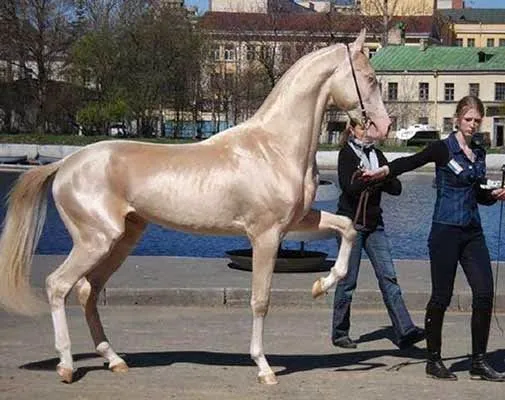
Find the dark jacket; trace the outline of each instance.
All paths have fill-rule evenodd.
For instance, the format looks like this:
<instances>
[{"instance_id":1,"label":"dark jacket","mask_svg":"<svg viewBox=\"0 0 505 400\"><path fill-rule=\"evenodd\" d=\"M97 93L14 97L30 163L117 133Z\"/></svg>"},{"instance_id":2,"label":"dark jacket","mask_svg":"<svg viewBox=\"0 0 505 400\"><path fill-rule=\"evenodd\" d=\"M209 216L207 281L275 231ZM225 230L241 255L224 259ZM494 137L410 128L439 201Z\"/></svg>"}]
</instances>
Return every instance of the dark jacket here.
<instances>
[{"instance_id":1,"label":"dark jacket","mask_svg":"<svg viewBox=\"0 0 505 400\"><path fill-rule=\"evenodd\" d=\"M431 162L436 164L436 178L437 196L433 216L433 222L450 225L463 226L480 226L480 217L477 204L490 205L497 201L491 196L491 190L480 189L480 184L486 181L485 150L479 146L471 146L476 158L473 163L465 156L458 143L454 132L446 139L434 142L420 152L410 156L396 159L389 164L390 176L397 176L404 172L412 170ZM455 166L460 169L457 174L454 170Z\"/></svg>"},{"instance_id":2,"label":"dark jacket","mask_svg":"<svg viewBox=\"0 0 505 400\"><path fill-rule=\"evenodd\" d=\"M377 184L369 185L358 179L354 179L351 184L353 174L358 168L360 164L360 159L347 142L340 151L338 157L338 176L341 193L338 204L337 214L346 216L354 220L356 213L361 193L368 188L369 194L365 218L366 224L365 230L373 231L380 225L384 225L382 217L382 210L380 206L382 191L386 192L392 195L399 195L402 189L401 182L396 178L391 178ZM389 163L384 155L380 150L375 149L380 167ZM357 222L363 223L362 214Z\"/></svg>"}]
</instances>

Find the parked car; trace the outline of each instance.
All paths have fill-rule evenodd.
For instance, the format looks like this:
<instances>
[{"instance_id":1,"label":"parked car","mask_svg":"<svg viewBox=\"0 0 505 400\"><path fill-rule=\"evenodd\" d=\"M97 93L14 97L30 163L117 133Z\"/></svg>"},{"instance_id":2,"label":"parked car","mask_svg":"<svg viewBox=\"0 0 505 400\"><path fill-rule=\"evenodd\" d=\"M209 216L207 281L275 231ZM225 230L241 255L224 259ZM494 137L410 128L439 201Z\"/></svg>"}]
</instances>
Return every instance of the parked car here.
<instances>
[{"instance_id":1,"label":"parked car","mask_svg":"<svg viewBox=\"0 0 505 400\"><path fill-rule=\"evenodd\" d=\"M125 124L121 123L116 123L109 126L109 135L112 136L125 137L129 136L129 133L127 128Z\"/></svg>"},{"instance_id":2,"label":"parked car","mask_svg":"<svg viewBox=\"0 0 505 400\"><path fill-rule=\"evenodd\" d=\"M435 128L429 125L423 124L414 124L407 128L400 129L396 133L396 137L406 143L407 146L414 146L425 145L429 143L440 139L440 132Z\"/></svg>"}]
</instances>

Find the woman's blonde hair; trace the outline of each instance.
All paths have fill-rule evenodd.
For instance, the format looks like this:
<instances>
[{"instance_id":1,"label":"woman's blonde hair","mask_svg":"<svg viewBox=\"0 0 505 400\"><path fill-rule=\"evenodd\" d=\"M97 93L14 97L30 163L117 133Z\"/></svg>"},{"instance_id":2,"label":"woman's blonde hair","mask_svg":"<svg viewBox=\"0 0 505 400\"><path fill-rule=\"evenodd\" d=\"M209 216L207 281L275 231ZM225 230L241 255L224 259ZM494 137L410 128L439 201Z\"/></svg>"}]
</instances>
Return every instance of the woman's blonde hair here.
<instances>
[{"instance_id":1,"label":"woman's blonde hair","mask_svg":"<svg viewBox=\"0 0 505 400\"><path fill-rule=\"evenodd\" d=\"M464 97L460 99L457 105L455 115L456 118L460 118L470 109L474 109L483 117L485 116L485 112L484 107L482 101L478 97L469 95Z\"/></svg>"},{"instance_id":2,"label":"woman's blonde hair","mask_svg":"<svg viewBox=\"0 0 505 400\"><path fill-rule=\"evenodd\" d=\"M340 134L339 141L339 145L342 146L347 142L349 137L352 133L352 128L357 127L355 126L360 126L364 128L364 125L360 119L354 118L351 117L344 131Z\"/></svg>"}]
</instances>

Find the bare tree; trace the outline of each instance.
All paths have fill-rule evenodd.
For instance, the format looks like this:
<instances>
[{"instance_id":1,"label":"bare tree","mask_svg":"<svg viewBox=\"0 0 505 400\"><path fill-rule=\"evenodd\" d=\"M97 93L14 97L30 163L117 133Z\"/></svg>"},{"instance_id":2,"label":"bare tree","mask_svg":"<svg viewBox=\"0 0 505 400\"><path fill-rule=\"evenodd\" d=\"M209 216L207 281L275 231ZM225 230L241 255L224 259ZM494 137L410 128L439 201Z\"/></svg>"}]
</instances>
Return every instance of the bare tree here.
<instances>
[{"instance_id":1,"label":"bare tree","mask_svg":"<svg viewBox=\"0 0 505 400\"><path fill-rule=\"evenodd\" d=\"M41 132L49 130L51 125L46 112L49 100L47 95L50 81L57 78L61 74L65 64L65 55L71 43L72 38L70 21L72 17L72 4L66 0L6 0L1 9L2 23L8 27L9 37L7 41L12 67L19 71L19 77L28 79L33 88L35 111L34 129Z\"/></svg>"}]
</instances>

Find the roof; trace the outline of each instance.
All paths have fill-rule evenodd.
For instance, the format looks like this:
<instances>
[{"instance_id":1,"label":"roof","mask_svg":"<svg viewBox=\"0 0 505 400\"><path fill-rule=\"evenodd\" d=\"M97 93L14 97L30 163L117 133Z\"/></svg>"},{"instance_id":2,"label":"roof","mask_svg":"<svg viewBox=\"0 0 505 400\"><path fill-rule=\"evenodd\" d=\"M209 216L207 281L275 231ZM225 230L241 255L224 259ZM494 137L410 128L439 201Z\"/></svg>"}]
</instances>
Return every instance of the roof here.
<instances>
[{"instance_id":1,"label":"roof","mask_svg":"<svg viewBox=\"0 0 505 400\"><path fill-rule=\"evenodd\" d=\"M300 32L334 32L357 33L365 26L370 33L382 33L383 25L382 16L359 16L346 14L328 13L304 13L300 14L286 13L271 14L251 13L211 12L206 12L199 22L201 28L209 30L237 32L256 31L270 31L274 30ZM406 17L394 16L389 26L394 26L400 22L406 22L406 35L413 34L420 34L431 35L433 30L434 18L430 16L416 16Z\"/></svg>"},{"instance_id":2,"label":"roof","mask_svg":"<svg viewBox=\"0 0 505 400\"><path fill-rule=\"evenodd\" d=\"M428 47L423 51L421 47L405 46L391 46L380 49L371 60L372 64L376 71L388 71L392 72L397 71L452 71L505 71L505 47L484 48L468 47L459 47L437 46ZM482 62L479 62L479 53L482 60Z\"/></svg>"},{"instance_id":3,"label":"roof","mask_svg":"<svg viewBox=\"0 0 505 400\"><path fill-rule=\"evenodd\" d=\"M298 4L293 0L269 0L268 3L268 8L270 12L277 12L300 13L311 13L316 12Z\"/></svg>"},{"instance_id":4,"label":"roof","mask_svg":"<svg viewBox=\"0 0 505 400\"><path fill-rule=\"evenodd\" d=\"M505 24L505 9L486 9L468 8L463 9L453 9L439 10L441 14L447 17L454 23L477 23L481 22L485 24Z\"/></svg>"}]
</instances>

